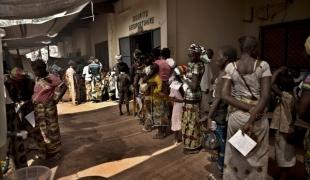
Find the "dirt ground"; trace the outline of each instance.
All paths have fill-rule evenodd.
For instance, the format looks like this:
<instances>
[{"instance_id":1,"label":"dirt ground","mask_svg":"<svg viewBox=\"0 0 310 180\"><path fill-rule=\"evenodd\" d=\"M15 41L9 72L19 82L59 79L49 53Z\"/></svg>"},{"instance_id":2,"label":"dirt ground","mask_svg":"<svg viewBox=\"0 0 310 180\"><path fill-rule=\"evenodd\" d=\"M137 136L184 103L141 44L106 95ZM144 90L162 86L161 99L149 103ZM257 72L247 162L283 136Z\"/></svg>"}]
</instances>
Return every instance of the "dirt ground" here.
<instances>
[{"instance_id":1,"label":"dirt ground","mask_svg":"<svg viewBox=\"0 0 310 180\"><path fill-rule=\"evenodd\" d=\"M51 168L53 172L53 179L72 180L99 180L103 179L154 180L160 180L173 179L171 180L207 179L211 171L218 180L216 165L208 161L209 154L205 152L193 155L184 155L182 150L182 144L174 145L172 135L162 140L155 140L151 138L156 132L145 133L141 131L142 127L132 116L120 116L116 104L112 102L104 102L100 103L87 103L76 106L74 106L69 103L62 103L58 105L59 117L62 139L62 152L63 158L57 162L52 163L36 162L32 164L42 164ZM297 165L294 169L289 171L289 179L304 179L304 174L302 160L302 156L299 155ZM270 152L271 156L269 169L271 175L275 177L280 173L273 159L274 153L272 146ZM300 149L299 154L303 154Z\"/></svg>"}]
</instances>

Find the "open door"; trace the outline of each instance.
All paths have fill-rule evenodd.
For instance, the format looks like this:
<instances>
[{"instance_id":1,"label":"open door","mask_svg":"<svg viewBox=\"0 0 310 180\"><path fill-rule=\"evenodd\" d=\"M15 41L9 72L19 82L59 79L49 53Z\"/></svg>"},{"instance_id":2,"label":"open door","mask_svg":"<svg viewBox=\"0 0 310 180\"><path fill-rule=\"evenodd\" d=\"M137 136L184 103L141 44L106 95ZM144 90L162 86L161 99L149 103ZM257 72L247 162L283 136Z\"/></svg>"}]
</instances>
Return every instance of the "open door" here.
<instances>
[{"instance_id":1,"label":"open door","mask_svg":"<svg viewBox=\"0 0 310 180\"><path fill-rule=\"evenodd\" d=\"M119 39L120 53L122 56L122 60L127 64L130 69L131 65L131 53L130 42L130 38L128 37L123 38Z\"/></svg>"},{"instance_id":2,"label":"open door","mask_svg":"<svg viewBox=\"0 0 310 180\"><path fill-rule=\"evenodd\" d=\"M109 69L109 59L108 42L106 41L99 43L95 45L95 57L99 59L103 66L103 69L106 71L110 70Z\"/></svg>"}]
</instances>

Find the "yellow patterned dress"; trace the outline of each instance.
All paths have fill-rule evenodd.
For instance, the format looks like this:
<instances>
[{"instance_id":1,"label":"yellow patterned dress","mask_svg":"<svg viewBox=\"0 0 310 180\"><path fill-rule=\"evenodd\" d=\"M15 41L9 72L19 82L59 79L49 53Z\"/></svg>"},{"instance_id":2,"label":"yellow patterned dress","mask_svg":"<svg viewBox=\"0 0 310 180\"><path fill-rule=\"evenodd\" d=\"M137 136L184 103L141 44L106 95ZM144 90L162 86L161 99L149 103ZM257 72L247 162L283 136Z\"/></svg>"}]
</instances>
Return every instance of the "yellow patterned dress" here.
<instances>
[{"instance_id":1,"label":"yellow patterned dress","mask_svg":"<svg viewBox=\"0 0 310 180\"><path fill-rule=\"evenodd\" d=\"M147 83L149 84L150 93L146 96L145 97L145 105L146 119L145 124L149 129L149 127L153 127L168 126L169 120L168 103L167 105L168 100L167 96L166 96L160 92L162 92L162 83L163 83L159 76L160 75L154 75L153 77L149 79Z\"/></svg>"},{"instance_id":2,"label":"yellow patterned dress","mask_svg":"<svg viewBox=\"0 0 310 180\"><path fill-rule=\"evenodd\" d=\"M201 145L201 126L199 122L200 116L200 111L201 91L199 87L199 89L195 91L189 87L185 90L185 96L184 98L185 102L183 106L182 125L181 123L182 133L182 137L184 148L185 149L194 150L200 147ZM194 75L198 75L199 79L197 80L200 81L202 76L204 72L204 65L201 61L196 63L190 62L188 65L188 71L186 75L187 78L191 80L193 76Z\"/></svg>"}]
</instances>

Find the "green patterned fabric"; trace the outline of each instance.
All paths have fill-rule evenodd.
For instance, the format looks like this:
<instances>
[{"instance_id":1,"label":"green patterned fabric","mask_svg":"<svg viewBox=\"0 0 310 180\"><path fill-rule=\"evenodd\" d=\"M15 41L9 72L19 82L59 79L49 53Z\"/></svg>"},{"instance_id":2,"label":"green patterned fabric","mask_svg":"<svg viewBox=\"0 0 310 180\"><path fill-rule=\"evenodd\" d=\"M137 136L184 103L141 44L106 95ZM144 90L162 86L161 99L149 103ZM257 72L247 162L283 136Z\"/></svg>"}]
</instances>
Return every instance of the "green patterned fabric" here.
<instances>
[{"instance_id":1,"label":"green patterned fabric","mask_svg":"<svg viewBox=\"0 0 310 180\"><path fill-rule=\"evenodd\" d=\"M184 148L187 149L196 149L200 147L201 145L201 126L199 122L199 103L195 104L185 104L184 107L182 119L182 123L181 128L182 126L182 132Z\"/></svg>"},{"instance_id":2,"label":"green patterned fabric","mask_svg":"<svg viewBox=\"0 0 310 180\"><path fill-rule=\"evenodd\" d=\"M58 121L57 108L56 104L54 102L51 102L47 103L36 103L35 106L35 113L36 131L38 134L37 139L40 149L41 156L42 155L48 157L48 156L52 156L58 153L61 149L60 132Z\"/></svg>"}]
</instances>

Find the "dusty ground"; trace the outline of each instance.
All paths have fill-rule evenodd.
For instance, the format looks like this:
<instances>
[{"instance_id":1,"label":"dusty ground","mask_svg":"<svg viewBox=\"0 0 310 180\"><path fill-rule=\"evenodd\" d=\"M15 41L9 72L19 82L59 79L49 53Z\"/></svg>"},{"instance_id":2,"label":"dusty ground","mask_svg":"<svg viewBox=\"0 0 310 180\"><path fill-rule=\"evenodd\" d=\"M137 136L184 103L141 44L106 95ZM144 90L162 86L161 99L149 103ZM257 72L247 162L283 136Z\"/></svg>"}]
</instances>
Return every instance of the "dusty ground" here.
<instances>
[{"instance_id":1,"label":"dusty ground","mask_svg":"<svg viewBox=\"0 0 310 180\"><path fill-rule=\"evenodd\" d=\"M95 104L90 103L74 106L69 103L63 103L58 105L59 115L59 119L61 130L63 146L62 153L63 157L59 162L43 164L52 168L54 179L74 180L121 179L135 180L150 179L162 180L171 179L175 180L202 179L206 179L210 172L216 172L216 166L207 160L208 153L204 152L194 155L184 155L182 152L182 145L173 145L173 137L169 136L163 140L155 140L151 138L155 132L145 133L141 132L141 125L131 116L120 116L115 103L111 102L104 102ZM298 163L298 167L291 171L293 180L304 179L302 163ZM278 170L272 160L270 171L275 177L278 173ZM273 151L271 147L271 157ZM299 156L299 160L303 158Z\"/></svg>"}]
</instances>

